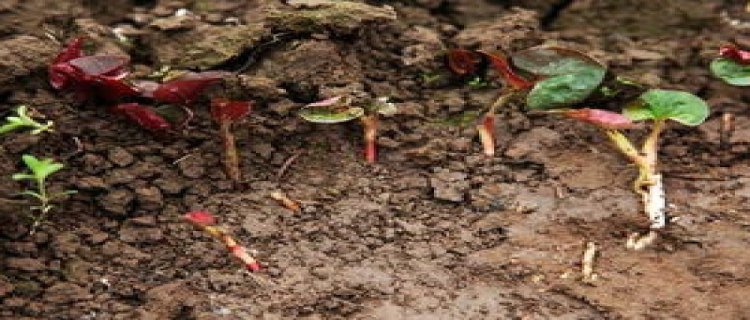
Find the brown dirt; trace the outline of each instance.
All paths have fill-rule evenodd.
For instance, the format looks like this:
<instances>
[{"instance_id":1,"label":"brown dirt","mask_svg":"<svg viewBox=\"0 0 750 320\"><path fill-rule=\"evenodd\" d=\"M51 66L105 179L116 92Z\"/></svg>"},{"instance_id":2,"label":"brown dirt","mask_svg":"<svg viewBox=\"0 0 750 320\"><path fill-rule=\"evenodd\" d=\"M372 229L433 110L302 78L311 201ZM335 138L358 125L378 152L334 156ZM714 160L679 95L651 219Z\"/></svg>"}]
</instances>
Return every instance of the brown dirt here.
<instances>
[{"instance_id":1,"label":"brown dirt","mask_svg":"<svg viewBox=\"0 0 750 320\"><path fill-rule=\"evenodd\" d=\"M750 273L748 201L750 197L748 90L727 87L711 77L705 67L719 44L733 40L748 44L746 31L729 27L719 19L723 7L712 1L668 1L655 10L653 1L577 1L548 32L538 29L535 12L488 0L388 1L388 6L358 2L321 0L271 1L113 1L105 8L92 1L57 1L27 0L0 3L0 105L4 114L23 102L57 123L55 133L37 137L13 133L0 140L0 173L6 177L22 168L18 158L24 153L57 158L68 167L49 182L52 186L81 191L62 204L36 234L29 236L25 205L9 198L23 186L4 178L0 186L0 319L248 319L252 318L463 319L750 319ZM655 246L640 253L624 250L625 236L646 226L638 198L628 189L636 171L610 149L598 132L567 121L526 115L516 105L500 114L498 157L482 157L470 117L491 102L497 88L475 89L447 80L439 53L456 45L514 50L541 43L556 43L582 49L607 62L614 71L660 87L688 89L706 98L714 109L709 122L699 128L671 128L664 139L661 156L672 217L679 217ZM108 113L101 105L76 105L46 85L45 66L60 46L47 36L64 39L77 34L89 35L99 52L127 52L134 58L136 74L146 74L166 63L176 67L243 69L214 94L259 101L253 114L237 131L247 184L236 190L220 170L220 145L206 108L196 107L198 115L187 131L157 138ZM317 126L302 122L293 114L303 103L338 93L354 93L361 97L392 96L402 113L383 122L379 164L366 165L359 154L361 135L358 125ZM254 276L242 271L217 243L181 220L181 213L196 209L214 211L240 241L256 251L265 271ZM580 259L587 241L595 241L601 249L594 269L600 278L591 284L580 281ZM738 126L731 148L720 150L717 133L722 112L735 112ZM268 194L279 189L303 204L303 212L297 214L278 205ZM116 42L111 26L132 26L127 45ZM276 173L288 158L301 153L281 179ZM511 1L538 10L551 1ZM184 6L195 14L177 20L171 13Z\"/></svg>"}]
</instances>

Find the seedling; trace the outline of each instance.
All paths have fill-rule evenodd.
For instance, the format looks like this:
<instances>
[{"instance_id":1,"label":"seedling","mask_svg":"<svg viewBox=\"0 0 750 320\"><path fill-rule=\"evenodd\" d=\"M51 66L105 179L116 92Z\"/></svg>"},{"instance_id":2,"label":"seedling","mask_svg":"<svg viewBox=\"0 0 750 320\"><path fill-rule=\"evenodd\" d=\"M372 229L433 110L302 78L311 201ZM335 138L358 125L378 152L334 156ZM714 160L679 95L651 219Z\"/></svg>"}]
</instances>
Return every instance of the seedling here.
<instances>
[{"instance_id":1,"label":"seedling","mask_svg":"<svg viewBox=\"0 0 750 320\"><path fill-rule=\"evenodd\" d=\"M110 109L125 115L129 119L148 130L161 131L172 127L163 111L170 108L161 106L155 109L136 103L122 103L136 100L140 102L144 98L162 104L172 105L180 108L185 115L176 127L184 127L193 117L193 112L190 107L204 91L212 85L219 83L228 73L219 71L196 72L185 72L163 83L145 80L128 81L126 78L129 74L126 68L130 60L128 56L101 55L87 56L82 52L83 38L75 38L67 46L53 61L48 70L50 83L53 88L65 92L72 92L77 101L100 100L111 103L119 103ZM167 68L162 68L162 73L173 73Z\"/></svg>"},{"instance_id":2,"label":"seedling","mask_svg":"<svg viewBox=\"0 0 750 320\"><path fill-rule=\"evenodd\" d=\"M302 108L299 113L300 117L309 122L324 124L330 124L347 122L355 119L359 119L363 127L364 147L365 158L368 163L375 163L377 159L377 133L380 115L393 115L398 111L395 105L389 102L387 97L378 98L372 103L365 107L352 107L350 97L337 96L317 102L309 104Z\"/></svg>"},{"instance_id":3,"label":"seedling","mask_svg":"<svg viewBox=\"0 0 750 320\"><path fill-rule=\"evenodd\" d=\"M234 257L243 263L244 267L251 272L259 272L261 267L260 263L249 254L246 248L238 244L230 234L224 229L218 226L215 216L211 213L200 211L196 211L185 214L183 218L209 235L222 242L230 253Z\"/></svg>"},{"instance_id":4,"label":"seedling","mask_svg":"<svg viewBox=\"0 0 750 320\"><path fill-rule=\"evenodd\" d=\"M12 179L18 181L31 181L34 185L36 190L25 190L19 194L30 197L37 201L37 205L31 206L33 223L31 233L33 233L40 224L45 221L46 217L53 208L52 201L77 192L73 190L68 190L58 193L49 193L46 183L46 178L62 169L64 165L56 162L52 159L38 159L32 155L23 155L22 159L30 172L22 173L17 173L12 176ZM37 215L32 213L37 211Z\"/></svg>"},{"instance_id":5,"label":"seedling","mask_svg":"<svg viewBox=\"0 0 750 320\"><path fill-rule=\"evenodd\" d=\"M6 117L6 123L0 126L0 135L25 128L31 129L30 134L35 135L45 132L52 132L53 121L48 121L44 124L38 122L32 118L27 113L29 107L22 105L16 109L16 116L10 116Z\"/></svg>"},{"instance_id":6,"label":"seedling","mask_svg":"<svg viewBox=\"0 0 750 320\"><path fill-rule=\"evenodd\" d=\"M463 77L473 77L469 84L486 83L484 76L487 67L490 66L503 78L506 85L497 99L487 110L477 126L478 133L482 144L484 153L489 156L493 156L495 151L495 123L497 110L507 104L516 94L525 91L534 84L525 79L512 70L507 61L502 55L489 53L481 51L471 51L463 49L453 49L448 52L447 61L449 67L452 72Z\"/></svg>"},{"instance_id":7,"label":"seedling","mask_svg":"<svg viewBox=\"0 0 750 320\"><path fill-rule=\"evenodd\" d=\"M75 38L68 45L53 61L48 70L50 83L53 88L62 91L73 91L75 99L82 102L87 100L98 99L109 101L117 101L123 98L139 96L140 92L134 87L125 82L124 79L129 73L126 69L130 59L126 56L107 55L85 56L82 50L83 38Z\"/></svg>"},{"instance_id":8,"label":"seedling","mask_svg":"<svg viewBox=\"0 0 750 320\"><path fill-rule=\"evenodd\" d=\"M211 112L212 118L216 121L219 126L219 133L223 142L225 159L224 160L225 172L230 179L235 182L239 182L241 178L239 159L239 155L236 148L235 137L232 132L232 124L246 116L251 112L251 102L247 101L232 101L225 99L213 99L211 102Z\"/></svg>"},{"instance_id":9,"label":"seedling","mask_svg":"<svg viewBox=\"0 0 750 320\"><path fill-rule=\"evenodd\" d=\"M654 241L658 235L658 231L664 228L666 224L666 200L662 177L658 170L658 147L660 135L665 128L666 122L670 120L689 126L696 126L704 122L709 113L709 108L703 100L690 93L680 91L653 89L647 91L640 96L638 100L628 105L621 114L610 111L593 109L559 109L546 111L552 113L559 113L567 116L602 128L617 149L638 167L639 174L633 185L635 192L641 195L645 214L649 217L650 225L650 232L642 238L636 232L630 236L627 243L628 248L636 250L642 249ZM634 143L622 133L622 130L634 127L633 121L647 121L651 121L651 132L645 139L641 148L637 149Z\"/></svg>"},{"instance_id":10,"label":"seedling","mask_svg":"<svg viewBox=\"0 0 750 320\"><path fill-rule=\"evenodd\" d=\"M711 62L710 68L713 74L727 83L736 86L750 86L750 51L741 50L732 45L725 45L720 48L718 58Z\"/></svg>"}]
</instances>

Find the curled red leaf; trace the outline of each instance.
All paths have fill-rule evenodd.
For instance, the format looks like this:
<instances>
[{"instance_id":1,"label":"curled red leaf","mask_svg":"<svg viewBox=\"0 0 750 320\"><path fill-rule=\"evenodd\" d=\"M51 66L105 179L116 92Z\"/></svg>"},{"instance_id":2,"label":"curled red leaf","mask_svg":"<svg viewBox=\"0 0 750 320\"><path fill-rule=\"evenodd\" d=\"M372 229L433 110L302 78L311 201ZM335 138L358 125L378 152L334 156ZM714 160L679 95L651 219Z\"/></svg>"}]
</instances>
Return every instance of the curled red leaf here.
<instances>
[{"instance_id":1,"label":"curled red leaf","mask_svg":"<svg viewBox=\"0 0 750 320\"><path fill-rule=\"evenodd\" d=\"M196 225L201 226L211 226L217 223L216 219L214 215L208 212L202 211L194 211L186 214L183 217L190 222Z\"/></svg>"},{"instance_id":2,"label":"curled red leaf","mask_svg":"<svg viewBox=\"0 0 750 320\"><path fill-rule=\"evenodd\" d=\"M52 64L64 63L69 61L83 56L82 46L84 39L83 37L78 37L69 41L65 48L60 52L52 62Z\"/></svg>"},{"instance_id":3,"label":"curled red leaf","mask_svg":"<svg viewBox=\"0 0 750 320\"><path fill-rule=\"evenodd\" d=\"M194 73L190 73L176 79L161 84L152 94L154 100L165 103L188 105L193 103L203 91L212 85L219 83L228 73L224 72L210 71L208 72Z\"/></svg>"},{"instance_id":4,"label":"curled red leaf","mask_svg":"<svg viewBox=\"0 0 750 320\"><path fill-rule=\"evenodd\" d=\"M252 105L250 101L236 101L220 98L216 98L211 100L211 113L212 117L216 122L221 123L226 121L233 122L238 120L250 113Z\"/></svg>"},{"instance_id":5,"label":"curled red leaf","mask_svg":"<svg viewBox=\"0 0 750 320\"><path fill-rule=\"evenodd\" d=\"M106 76L120 79L125 77L128 73L125 69L130 60L130 58L126 56L106 55L98 55L94 56L87 56L74 59L66 63L78 69L87 75L96 76Z\"/></svg>"},{"instance_id":6,"label":"curled red leaf","mask_svg":"<svg viewBox=\"0 0 750 320\"><path fill-rule=\"evenodd\" d=\"M83 38L76 38L58 55L48 69L50 85L55 89L74 92L75 99L82 101L97 98L109 101L116 101L126 97L140 96L140 91L136 88L129 85L123 80L128 73L125 68L129 61L129 57L123 56L104 55L96 56L83 56L81 49Z\"/></svg>"},{"instance_id":7,"label":"curled red leaf","mask_svg":"<svg viewBox=\"0 0 750 320\"><path fill-rule=\"evenodd\" d=\"M153 131L163 131L171 129L171 124L151 108L142 105L138 103L126 103L124 104L120 104L112 107L112 112L115 113L120 114L144 128Z\"/></svg>"},{"instance_id":8,"label":"curled red leaf","mask_svg":"<svg viewBox=\"0 0 750 320\"><path fill-rule=\"evenodd\" d=\"M478 51L487 58L492 66L504 79L509 86L516 90L524 90L532 87L534 83L525 79L516 73L510 66L506 58L499 54L493 54L482 51Z\"/></svg>"},{"instance_id":9,"label":"curled red leaf","mask_svg":"<svg viewBox=\"0 0 750 320\"><path fill-rule=\"evenodd\" d=\"M447 58L448 67L453 72L459 75L470 75L477 72L479 64L482 62L482 58L480 54L474 51L463 49L452 49L448 51Z\"/></svg>"},{"instance_id":10,"label":"curled red leaf","mask_svg":"<svg viewBox=\"0 0 750 320\"><path fill-rule=\"evenodd\" d=\"M598 109L593 109L586 108L582 109L576 109L566 110L563 114L571 118L598 126L605 129L628 129L634 127L634 123L630 119L619 113Z\"/></svg>"},{"instance_id":11,"label":"curled red leaf","mask_svg":"<svg viewBox=\"0 0 750 320\"><path fill-rule=\"evenodd\" d=\"M734 45L729 44L721 46L719 50L719 54L721 57L729 59L737 63L741 64L746 65L750 64L750 51L742 50L738 48Z\"/></svg>"}]
</instances>

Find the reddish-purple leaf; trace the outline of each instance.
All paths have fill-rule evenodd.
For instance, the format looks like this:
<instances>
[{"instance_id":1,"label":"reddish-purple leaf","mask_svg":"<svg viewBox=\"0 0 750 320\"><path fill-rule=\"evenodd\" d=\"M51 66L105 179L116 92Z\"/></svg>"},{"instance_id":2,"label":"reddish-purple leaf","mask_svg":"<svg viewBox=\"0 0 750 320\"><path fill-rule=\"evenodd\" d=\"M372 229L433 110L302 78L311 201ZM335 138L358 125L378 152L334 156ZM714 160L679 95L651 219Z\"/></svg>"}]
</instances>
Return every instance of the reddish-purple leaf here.
<instances>
[{"instance_id":1,"label":"reddish-purple leaf","mask_svg":"<svg viewBox=\"0 0 750 320\"><path fill-rule=\"evenodd\" d=\"M211 72L191 73L170 81L161 84L152 94L154 100L165 103L188 105L195 101L202 92L210 86L218 83L229 73L223 72L215 72Z\"/></svg>"},{"instance_id":2,"label":"reddish-purple leaf","mask_svg":"<svg viewBox=\"0 0 750 320\"><path fill-rule=\"evenodd\" d=\"M720 47L719 52L720 56L731 60L739 64L746 65L750 64L750 51L742 50L733 45L729 44L730 45L724 45Z\"/></svg>"},{"instance_id":3,"label":"reddish-purple leaf","mask_svg":"<svg viewBox=\"0 0 750 320\"><path fill-rule=\"evenodd\" d=\"M532 87L534 83L525 79L519 75L512 69L508 63L507 59L503 56L498 54L493 54L481 51L478 52L482 54L490 61L490 63L492 66L505 80L507 84L516 90L523 90Z\"/></svg>"},{"instance_id":4,"label":"reddish-purple leaf","mask_svg":"<svg viewBox=\"0 0 750 320\"><path fill-rule=\"evenodd\" d=\"M128 84L122 79L100 76L95 76L92 80L92 85L95 95L107 101L117 101L123 98L139 96L141 94L138 89Z\"/></svg>"},{"instance_id":5,"label":"reddish-purple leaf","mask_svg":"<svg viewBox=\"0 0 750 320\"><path fill-rule=\"evenodd\" d=\"M343 97L344 96L336 96L308 104L304 107L328 107L336 105Z\"/></svg>"},{"instance_id":6,"label":"reddish-purple leaf","mask_svg":"<svg viewBox=\"0 0 750 320\"><path fill-rule=\"evenodd\" d=\"M214 120L219 123L226 122L226 121L233 122L238 120L250 113L251 109L251 101L236 101L220 98L216 98L211 100L211 114Z\"/></svg>"},{"instance_id":7,"label":"reddish-purple leaf","mask_svg":"<svg viewBox=\"0 0 750 320\"><path fill-rule=\"evenodd\" d=\"M97 55L95 56L87 56L74 59L67 62L70 65L80 70L85 74L94 76L98 75L119 78L124 78L128 73L124 68L129 62L130 58L125 56L103 55Z\"/></svg>"},{"instance_id":8,"label":"reddish-purple leaf","mask_svg":"<svg viewBox=\"0 0 750 320\"><path fill-rule=\"evenodd\" d=\"M592 124L605 129L628 129L634 127L634 123L630 119L619 113L598 109L593 109L586 108L582 109L575 109L567 110L562 114L574 119Z\"/></svg>"},{"instance_id":9,"label":"reddish-purple leaf","mask_svg":"<svg viewBox=\"0 0 750 320\"><path fill-rule=\"evenodd\" d=\"M83 37L78 37L69 41L65 48L60 52L52 62L52 65L60 63L64 63L69 61L83 56L82 46L84 39Z\"/></svg>"},{"instance_id":10,"label":"reddish-purple leaf","mask_svg":"<svg viewBox=\"0 0 750 320\"><path fill-rule=\"evenodd\" d=\"M448 51L447 58L448 66L451 71L459 75L470 75L476 73L478 65L481 63L481 55L476 52L470 50L462 49L452 49Z\"/></svg>"},{"instance_id":11,"label":"reddish-purple leaf","mask_svg":"<svg viewBox=\"0 0 750 320\"><path fill-rule=\"evenodd\" d=\"M155 112L152 108L146 107L137 103L127 103L121 104L112 107L112 112L123 115L143 128L153 131L164 131L171 128L171 124Z\"/></svg>"},{"instance_id":12,"label":"reddish-purple leaf","mask_svg":"<svg viewBox=\"0 0 750 320\"><path fill-rule=\"evenodd\" d=\"M153 98L153 93L160 87L160 83L154 81L146 80L135 80L130 83L140 92L142 97L149 98Z\"/></svg>"},{"instance_id":13,"label":"reddish-purple leaf","mask_svg":"<svg viewBox=\"0 0 750 320\"><path fill-rule=\"evenodd\" d=\"M205 226L211 226L216 224L216 220L215 216L208 212L200 211L195 211L185 214L183 217L190 222L196 225L204 227Z\"/></svg>"},{"instance_id":14,"label":"reddish-purple leaf","mask_svg":"<svg viewBox=\"0 0 750 320\"><path fill-rule=\"evenodd\" d=\"M63 90L71 87L75 81L83 76L82 72L81 72L74 67L66 63L61 63L59 64L51 65L48 70L49 76L49 82L53 88L59 90Z\"/></svg>"}]
</instances>

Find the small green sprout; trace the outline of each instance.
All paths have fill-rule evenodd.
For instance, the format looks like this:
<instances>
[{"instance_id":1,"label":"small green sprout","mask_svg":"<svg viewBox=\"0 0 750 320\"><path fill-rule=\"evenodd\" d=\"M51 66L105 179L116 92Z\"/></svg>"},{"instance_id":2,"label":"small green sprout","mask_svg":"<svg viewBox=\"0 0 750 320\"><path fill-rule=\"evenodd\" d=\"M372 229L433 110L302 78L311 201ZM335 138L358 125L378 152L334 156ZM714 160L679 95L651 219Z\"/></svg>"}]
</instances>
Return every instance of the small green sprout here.
<instances>
[{"instance_id":1,"label":"small green sprout","mask_svg":"<svg viewBox=\"0 0 750 320\"><path fill-rule=\"evenodd\" d=\"M31 129L30 133L34 136L43 132L51 132L52 130L53 122L48 120L46 124L39 123L27 114L28 106L22 105L16 109L17 116L10 116L6 117L6 123L0 126L0 135L24 128L29 128Z\"/></svg>"},{"instance_id":2,"label":"small green sprout","mask_svg":"<svg viewBox=\"0 0 750 320\"><path fill-rule=\"evenodd\" d=\"M30 206L31 212L38 212L38 214L32 214L33 223L31 233L33 233L36 229L45 219L47 215L54 207L51 203L55 200L77 192L74 190L68 190L57 193L49 193L46 184L46 178L62 169L65 165L56 162L52 159L39 159L31 155L23 155L22 159L30 172L20 173L16 173L11 178L16 181L30 181L35 184L36 190L25 190L19 194L36 199L38 205Z\"/></svg>"}]
</instances>

